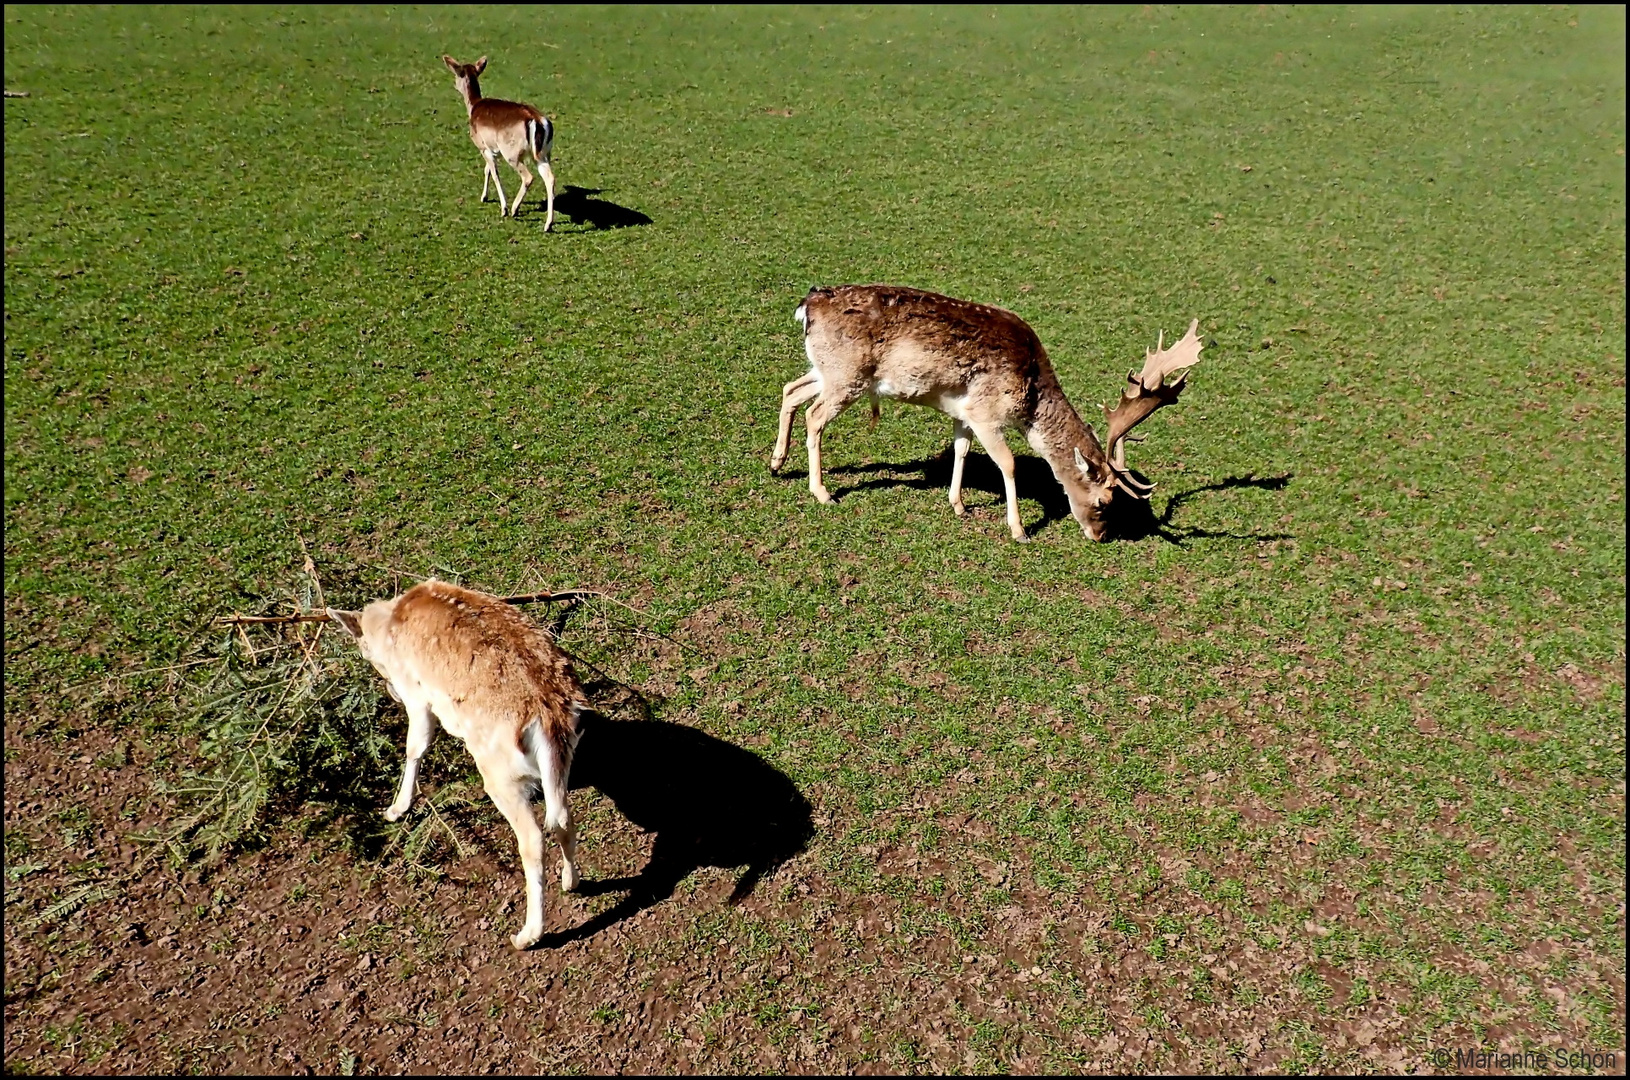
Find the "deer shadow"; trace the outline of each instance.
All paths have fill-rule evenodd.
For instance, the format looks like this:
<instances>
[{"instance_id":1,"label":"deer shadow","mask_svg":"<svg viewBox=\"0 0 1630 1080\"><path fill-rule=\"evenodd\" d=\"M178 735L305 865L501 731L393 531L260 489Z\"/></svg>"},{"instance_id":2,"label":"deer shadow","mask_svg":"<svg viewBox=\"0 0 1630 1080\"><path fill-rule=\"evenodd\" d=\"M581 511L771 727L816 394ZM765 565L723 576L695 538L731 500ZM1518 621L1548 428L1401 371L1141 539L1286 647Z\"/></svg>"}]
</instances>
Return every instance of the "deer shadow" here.
<instances>
[{"instance_id":1,"label":"deer shadow","mask_svg":"<svg viewBox=\"0 0 1630 1080\"><path fill-rule=\"evenodd\" d=\"M1157 519L1149 501L1128 498L1124 493L1112 504L1109 523L1111 539L1136 542L1152 535L1179 546L1189 539L1225 539L1262 541L1291 538L1286 533L1235 533L1174 526L1171 520L1185 502L1207 492L1247 487L1278 491L1288 486L1294 476L1288 473L1278 477L1258 478L1249 473L1172 495ZM920 475L879 475L852 485L835 494L899 487L948 492L954 461L954 451L949 446L936 455L903 464L882 463L836 466L823 470L828 474L845 476L920 472ZM1042 520L1026 527L1033 533L1057 521L1072 519L1068 498L1045 459L1015 453L1015 483L1019 498L1037 501L1043 508ZM1005 506L1005 483L999 470L986 454L971 451L965 460L963 483L965 503L969 489L989 495L1000 513ZM1134 469L1133 476L1146 482L1148 478ZM793 469L784 475L800 475Z\"/></svg>"},{"instance_id":2,"label":"deer shadow","mask_svg":"<svg viewBox=\"0 0 1630 1080\"><path fill-rule=\"evenodd\" d=\"M584 715L570 779L572 789L591 787L605 795L630 822L655 836L648 862L637 875L580 882L577 892L589 896L626 892L622 900L574 929L545 935L539 947L555 947L591 936L671 897L681 881L702 867L743 868L728 901L735 904L751 894L761 880L806 848L814 833L811 806L788 777L752 752L692 728L655 719L649 698L625 684L603 679L585 684L585 691L605 709Z\"/></svg>"},{"instance_id":3,"label":"deer shadow","mask_svg":"<svg viewBox=\"0 0 1630 1080\"><path fill-rule=\"evenodd\" d=\"M624 899L574 929L543 936L541 948L584 939L669 898L685 878L702 867L742 868L728 902L745 900L765 877L805 850L815 833L811 806L790 778L750 751L695 729L655 718L660 700L612 677L589 660L566 649L594 707L579 720L580 737L569 777L570 789L595 788L638 828L655 835L647 865L635 876L580 881L578 892L590 896L625 891ZM380 812L389 801L401 764L396 757L396 773L357 769L353 763L309 770L307 786L295 802L315 807L314 824L340 824L350 848L368 858L383 855L395 831L387 826ZM460 740L444 734L430 747L426 767L468 774L470 759ZM539 620L558 639L579 607L571 603L556 607ZM379 719L400 717L401 707L379 693Z\"/></svg>"},{"instance_id":4,"label":"deer shadow","mask_svg":"<svg viewBox=\"0 0 1630 1080\"><path fill-rule=\"evenodd\" d=\"M555 213L570 218L574 224L585 226L580 231L602 231L653 224L653 219L644 213L606 200L596 198L604 189L589 189L569 184L556 194L554 202Z\"/></svg>"},{"instance_id":5,"label":"deer shadow","mask_svg":"<svg viewBox=\"0 0 1630 1080\"><path fill-rule=\"evenodd\" d=\"M826 467L823 471L826 475L849 476L872 474L919 473L920 475L877 475L834 493L837 498L849 493L877 489L907 488L948 493L954 464L954 449L948 446L935 455L905 463L877 463ZM1034 532L1057 521L1071 518L1068 499L1045 459L1015 453L1015 484L1019 497L1039 503L1044 511L1041 521L1026 526L1028 531ZM974 450L965 457L963 481L964 503L970 491L982 492L993 500L998 514L1005 514L1005 482L1000 471L987 454ZM807 476L807 471L786 470L784 476Z\"/></svg>"},{"instance_id":6,"label":"deer shadow","mask_svg":"<svg viewBox=\"0 0 1630 1080\"><path fill-rule=\"evenodd\" d=\"M1124 506L1119 499L1114 505L1118 515L1113 520L1116 537L1134 541L1154 535L1179 547L1188 539L1216 539L1266 541L1293 538L1287 533L1238 533L1174 526L1171 521L1182 505L1197 496L1211 492L1241 488L1255 488L1272 491L1284 490L1293 479L1293 474L1287 473L1280 476L1259 478L1251 474L1231 477L1172 495L1168 500L1160 516L1156 519L1150 501L1131 500L1129 506Z\"/></svg>"}]
</instances>

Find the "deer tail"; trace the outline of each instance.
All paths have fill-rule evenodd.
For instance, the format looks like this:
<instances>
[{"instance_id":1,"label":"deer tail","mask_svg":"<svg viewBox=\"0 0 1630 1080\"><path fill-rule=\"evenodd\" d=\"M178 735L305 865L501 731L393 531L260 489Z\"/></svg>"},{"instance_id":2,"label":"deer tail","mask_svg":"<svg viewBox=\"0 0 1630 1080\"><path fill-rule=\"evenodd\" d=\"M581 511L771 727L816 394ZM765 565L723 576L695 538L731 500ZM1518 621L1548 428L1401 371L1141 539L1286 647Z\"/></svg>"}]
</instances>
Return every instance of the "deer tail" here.
<instances>
[{"instance_id":1,"label":"deer tail","mask_svg":"<svg viewBox=\"0 0 1630 1080\"><path fill-rule=\"evenodd\" d=\"M570 827L570 813L568 799L570 770L578 738L577 722L585 709L581 704L570 705L572 721L564 730L535 719L523 730L523 741L527 753L536 763L545 804L544 827L553 832Z\"/></svg>"},{"instance_id":2,"label":"deer tail","mask_svg":"<svg viewBox=\"0 0 1630 1080\"><path fill-rule=\"evenodd\" d=\"M546 117L540 116L526 121L526 129L529 145L537 159L547 161L550 154L554 131L552 122Z\"/></svg>"}]
</instances>

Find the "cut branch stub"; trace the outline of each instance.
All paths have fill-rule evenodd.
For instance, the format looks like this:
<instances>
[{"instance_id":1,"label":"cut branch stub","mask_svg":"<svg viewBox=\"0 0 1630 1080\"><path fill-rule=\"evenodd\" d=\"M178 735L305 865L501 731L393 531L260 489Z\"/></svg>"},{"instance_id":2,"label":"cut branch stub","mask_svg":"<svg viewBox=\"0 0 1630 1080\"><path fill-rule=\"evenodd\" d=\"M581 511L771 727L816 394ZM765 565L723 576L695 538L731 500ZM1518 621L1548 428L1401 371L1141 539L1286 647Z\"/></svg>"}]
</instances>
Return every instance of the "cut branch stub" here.
<instances>
[{"instance_id":1,"label":"cut branch stub","mask_svg":"<svg viewBox=\"0 0 1630 1080\"><path fill-rule=\"evenodd\" d=\"M1132 429L1160 408L1176 401L1186 381L1187 370L1199 361L1203 345L1197 335L1198 319L1191 323L1186 335L1169 349L1163 346L1163 331L1157 340L1157 348L1147 351L1145 364L1141 372L1130 372L1120 401L1114 409L1104 408L1107 430L1106 450L1115 484L1136 498L1148 499L1154 487L1132 477L1125 467L1123 442ZM1167 385L1165 378L1176 373L1178 378Z\"/></svg>"}]
</instances>

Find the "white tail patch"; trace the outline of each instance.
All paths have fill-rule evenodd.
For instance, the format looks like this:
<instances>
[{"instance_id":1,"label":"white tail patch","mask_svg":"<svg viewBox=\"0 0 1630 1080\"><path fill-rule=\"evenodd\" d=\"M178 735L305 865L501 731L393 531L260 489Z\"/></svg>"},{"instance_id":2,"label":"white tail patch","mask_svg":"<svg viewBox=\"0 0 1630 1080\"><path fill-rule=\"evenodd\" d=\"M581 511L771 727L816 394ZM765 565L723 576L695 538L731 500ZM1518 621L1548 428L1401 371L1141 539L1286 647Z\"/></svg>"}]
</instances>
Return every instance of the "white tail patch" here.
<instances>
[{"instance_id":1,"label":"white tail patch","mask_svg":"<svg viewBox=\"0 0 1630 1080\"><path fill-rule=\"evenodd\" d=\"M543 827L553 833L563 831L571 825L568 799L568 786L569 778L565 764L557 759L556 749L542 734L540 721L534 720L523 735L530 743L530 756L537 769L545 804Z\"/></svg>"},{"instance_id":2,"label":"white tail patch","mask_svg":"<svg viewBox=\"0 0 1630 1080\"><path fill-rule=\"evenodd\" d=\"M548 159L551 150L553 130L552 124L546 116L539 120L528 120L527 125L528 140L536 159Z\"/></svg>"},{"instance_id":3,"label":"white tail patch","mask_svg":"<svg viewBox=\"0 0 1630 1080\"><path fill-rule=\"evenodd\" d=\"M794 318L802 327L806 336L809 330L806 304L800 303L794 313Z\"/></svg>"}]
</instances>

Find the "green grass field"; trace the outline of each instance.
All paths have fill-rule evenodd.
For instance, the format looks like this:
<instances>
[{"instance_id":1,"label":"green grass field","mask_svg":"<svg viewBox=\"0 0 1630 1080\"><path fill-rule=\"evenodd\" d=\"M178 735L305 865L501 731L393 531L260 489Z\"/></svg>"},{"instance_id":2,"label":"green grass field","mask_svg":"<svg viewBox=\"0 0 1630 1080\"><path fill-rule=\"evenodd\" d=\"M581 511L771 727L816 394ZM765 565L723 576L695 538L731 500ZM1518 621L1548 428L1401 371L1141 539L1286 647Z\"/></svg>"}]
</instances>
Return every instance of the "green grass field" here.
<instances>
[{"instance_id":1,"label":"green grass field","mask_svg":"<svg viewBox=\"0 0 1630 1080\"><path fill-rule=\"evenodd\" d=\"M1624 1053L1625 1012L1625 30L1623 9L1221 9L7 9L5 161L6 1069L288 1069L285 1049L319 1071L476 1067L585 1070L1439 1070L1444 1047ZM283 940L242 914L257 904L345 909L341 896L292 896L278 866L386 892L400 907L308 948L422 996L398 1009L356 1004L357 1026L404 1033L388 1052L346 1032L346 1006L272 1017L185 984L120 1014L105 1002L176 962L129 936L115 895L24 932L75 888L118 880L119 862L85 855L174 810L154 789L194 760L170 671L214 616L269 604L297 582L306 549L334 602L354 607L432 573L500 593L585 584L636 607L649 634L600 641L610 671L657 702L656 716L750 750L787 776L814 808L815 839L742 905L725 906L731 873L701 869L668 901L569 949L505 953L520 887L512 840L489 805L469 811L492 871L465 889L450 847L422 911L404 862L272 820L268 841L221 870L156 868L126 890L173 888L177 940L232 938L208 963ZM964 521L947 508L949 420L888 403L874 432L859 407L827 429L828 507L808 496L800 446L779 478L767 472L781 385L806 369L793 309L811 284L897 282L1013 309L1035 326L1075 404L1089 420L1148 346L1199 318L1209 346L1179 405L1151 419L1131 463L1158 484L1149 536L1096 546L1082 537L1040 461L1021 459L1020 502L1033 544L1007 540L997 472L976 451ZM544 235L541 183L516 221L477 201L482 168L441 53L491 56L482 89L552 114L561 216ZM585 874L638 837L600 795L583 790ZM552 931L585 921L606 903L550 899ZM426 789L469 773L469 759L445 744Z\"/></svg>"}]
</instances>

